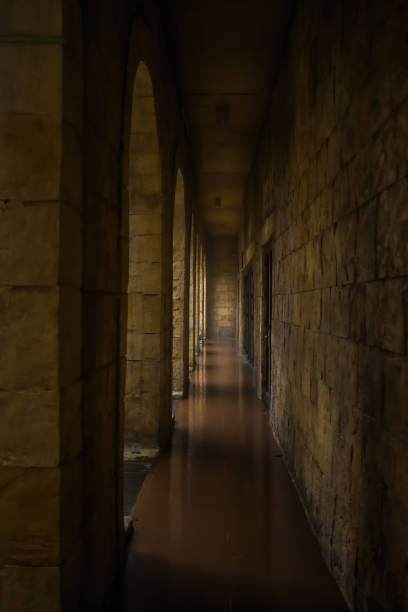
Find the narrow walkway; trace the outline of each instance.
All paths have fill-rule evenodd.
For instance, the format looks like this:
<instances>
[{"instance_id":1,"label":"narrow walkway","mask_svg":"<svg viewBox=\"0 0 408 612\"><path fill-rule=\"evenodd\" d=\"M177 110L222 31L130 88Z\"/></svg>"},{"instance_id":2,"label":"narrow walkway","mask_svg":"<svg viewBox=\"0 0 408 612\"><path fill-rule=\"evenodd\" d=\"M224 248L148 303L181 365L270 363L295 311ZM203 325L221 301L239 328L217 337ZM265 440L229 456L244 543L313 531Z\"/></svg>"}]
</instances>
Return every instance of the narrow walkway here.
<instances>
[{"instance_id":1,"label":"narrow walkway","mask_svg":"<svg viewBox=\"0 0 408 612\"><path fill-rule=\"evenodd\" d=\"M267 422L267 416L253 389L251 369L237 358L235 343L209 341L201 357L199 366L193 375L190 399L179 402L176 415L176 428L171 452L160 459L145 481L133 512L135 532L130 542L125 594L127 612L176 611L248 611L269 610L274 612L300 610L333 612L347 609L323 561Z\"/></svg>"}]
</instances>

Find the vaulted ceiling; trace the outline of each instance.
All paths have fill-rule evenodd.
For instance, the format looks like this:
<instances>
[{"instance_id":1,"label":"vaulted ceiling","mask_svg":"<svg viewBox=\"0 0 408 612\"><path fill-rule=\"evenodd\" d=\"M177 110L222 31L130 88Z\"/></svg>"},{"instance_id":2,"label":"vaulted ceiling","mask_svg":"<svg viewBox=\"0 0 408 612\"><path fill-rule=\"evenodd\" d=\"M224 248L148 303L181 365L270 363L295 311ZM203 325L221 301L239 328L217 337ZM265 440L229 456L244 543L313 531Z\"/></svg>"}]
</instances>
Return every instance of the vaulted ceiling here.
<instances>
[{"instance_id":1,"label":"vaulted ceiling","mask_svg":"<svg viewBox=\"0 0 408 612\"><path fill-rule=\"evenodd\" d=\"M240 211L257 138L271 91L272 82L280 60L294 2L290 0L162 0L161 4L183 94L186 113L191 127L193 148L198 182L198 198L202 218L209 234L218 235L238 234Z\"/></svg>"}]
</instances>

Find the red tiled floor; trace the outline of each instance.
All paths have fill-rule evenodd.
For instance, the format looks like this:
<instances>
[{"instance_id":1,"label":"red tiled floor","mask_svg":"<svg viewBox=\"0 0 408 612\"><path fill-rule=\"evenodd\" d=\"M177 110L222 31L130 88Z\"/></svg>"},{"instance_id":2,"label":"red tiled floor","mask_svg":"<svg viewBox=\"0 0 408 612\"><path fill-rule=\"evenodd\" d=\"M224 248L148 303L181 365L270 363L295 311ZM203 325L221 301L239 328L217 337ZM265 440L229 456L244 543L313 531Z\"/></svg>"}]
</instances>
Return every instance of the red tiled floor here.
<instances>
[{"instance_id":1,"label":"red tiled floor","mask_svg":"<svg viewBox=\"0 0 408 612\"><path fill-rule=\"evenodd\" d=\"M168 611L210 611L303 610L333 612L347 609L323 561L317 544L311 532L278 448L273 438L262 403L255 397L251 368L237 358L235 343L226 341L208 341L196 371L191 377L191 391L189 399L179 402L176 414L176 427L171 452L163 456L146 479L133 512L135 531L129 547L125 594L127 612Z\"/></svg>"}]
</instances>

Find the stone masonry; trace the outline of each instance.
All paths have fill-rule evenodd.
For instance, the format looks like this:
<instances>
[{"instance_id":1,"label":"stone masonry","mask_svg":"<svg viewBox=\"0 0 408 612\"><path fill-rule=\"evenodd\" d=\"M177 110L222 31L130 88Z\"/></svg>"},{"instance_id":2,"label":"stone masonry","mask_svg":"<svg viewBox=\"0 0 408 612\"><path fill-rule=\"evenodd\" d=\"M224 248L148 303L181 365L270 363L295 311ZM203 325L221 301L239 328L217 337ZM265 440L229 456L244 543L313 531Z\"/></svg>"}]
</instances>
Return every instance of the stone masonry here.
<instances>
[{"instance_id":1,"label":"stone masonry","mask_svg":"<svg viewBox=\"0 0 408 612\"><path fill-rule=\"evenodd\" d=\"M208 241L208 268L207 273L208 291L207 295L208 321L208 336L213 337L236 337L236 312L237 290L236 268L237 254L237 240L233 237L211 237Z\"/></svg>"},{"instance_id":2,"label":"stone masonry","mask_svg":"<svg viewBox=\"0 0 408 612\"><path fill-rule=\"evenodd\" d=\"M174 212L173 217L173 305L172 310L173 314L172 325L172 389L173 397L181 397L185 394L186 388L186 364L185 337L186 331L185 318L186 282L186 218L184 198L184 181L181 173L179 170L177 177Z\"/></svg>"},{"instance_id":3,"label":"stone masonry","mask_svg":"<svg viewBox=\"0 0 408 612\"><path fill-rule=\"evenodd\" d=\"M135 2L46 0L27 1L5 0L0 3L0 350L0 609L9 612L65 612L102 609L110 599L123 561L122 467L125 424L125 394L129 404L144 394L149 379L149 401L156 410L153 432L163 445L168 442L171 424L172 220L176 175L175 150L180 150L187 203L192 207L192 171L186 149L187 140L159 12L153 1L138 2L141 13L135 14ZM137 107L145 116L141 124L132 127L132 90L140 62L147 67L155 94L137 99ZM149 152L153 140L146 136L154 106L160 142ZM138 181L137 163L142 165L146 182ZM139 365L140 347L150 352ZM156 166L152 184L147 180L151 166ZM128 183L127 169L135 170L132 184ZM199 212L195 211L195 229L200 229ZM143 270L144 281L151 285L140 287Z\"/></svg>"},{"instance_id":4,"label":"stone masonry","mask_svg":"<svg viewBox=\"0 0 408 612\"><path fill-rule=\"evenodd\" d=\"M408 277L408 120L407 3L398 1L349 3L337 1L300 2L291 32L287 52L273 90L269 112L259 144L243 218L240 251L245 254L245 265L251 258L256 270L256 366L259 382L262 371L262 259L266 248L273 249L272 378L270 418L326 559L353 610L407 610L408 522L407 315Z\"/></svg>"}]
</instances>

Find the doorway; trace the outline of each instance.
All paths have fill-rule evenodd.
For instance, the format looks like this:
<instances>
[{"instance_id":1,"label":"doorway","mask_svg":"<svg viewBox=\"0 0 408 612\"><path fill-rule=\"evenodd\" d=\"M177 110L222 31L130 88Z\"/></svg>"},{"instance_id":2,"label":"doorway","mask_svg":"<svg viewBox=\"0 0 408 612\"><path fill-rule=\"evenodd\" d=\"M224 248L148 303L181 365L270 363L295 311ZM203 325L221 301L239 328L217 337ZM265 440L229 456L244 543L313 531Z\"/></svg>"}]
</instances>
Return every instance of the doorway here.
<instances>
[{"instance_id":1,"label":"doorway","mask_svg":"<svg viewBox=\"0 0 408 612\"><path fill-rule=\"evenodd\" d=\"M254 360L254 280L252 267L249 267L245 273L243 287L243 304L244 326L244 349L247 355L249 363L253 364Z\"/></svg>"},{"instance_id":2,"label":"doorway","mask_svg":"<svg viewBox=\"0 0 408 612\"><path fill-rule=\"evenodd\" d=\"M263 400L268 410L270 409L271 391L271 335L272 313L272 251L270 246L265 249L263 261L263 280L264 298L263 321L263 358L262 387L262 392Z\"/></svg>"}]
</instances>

